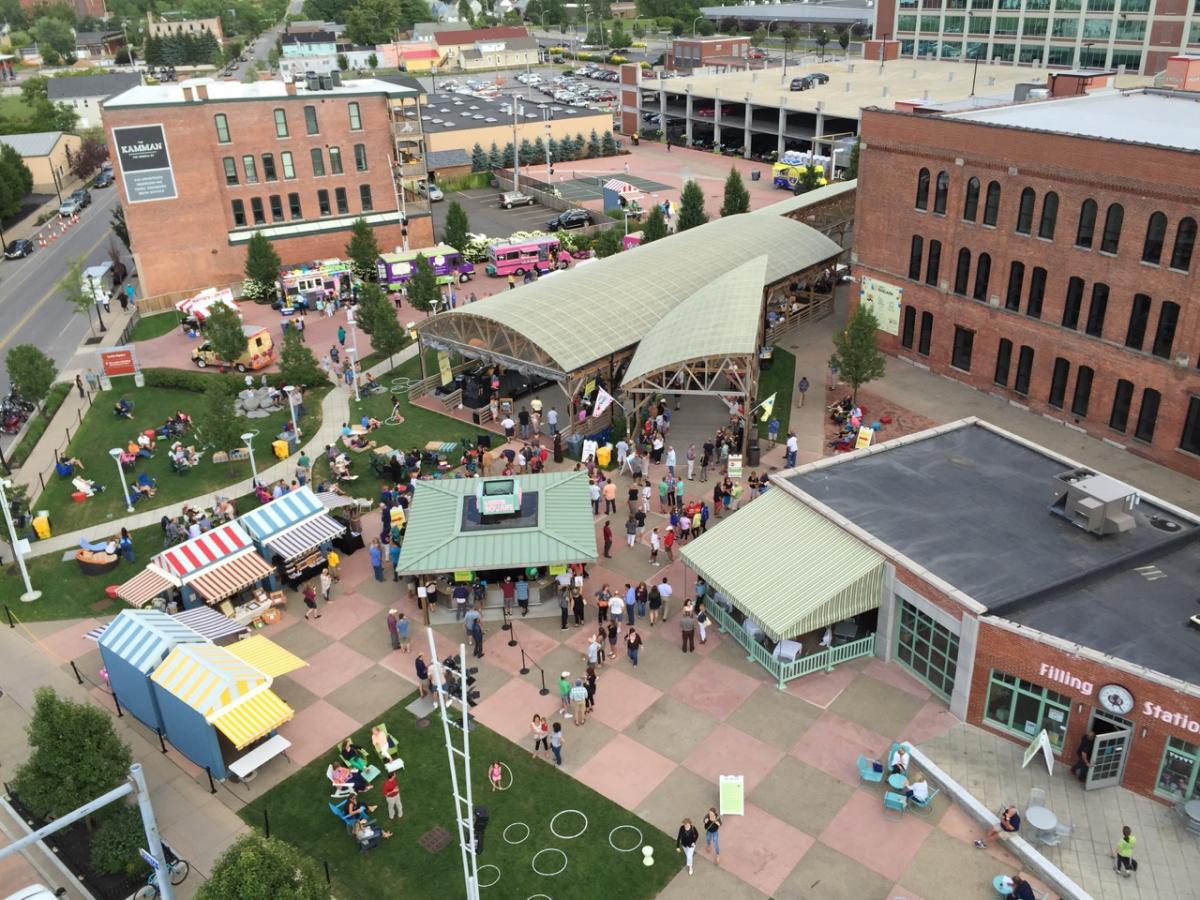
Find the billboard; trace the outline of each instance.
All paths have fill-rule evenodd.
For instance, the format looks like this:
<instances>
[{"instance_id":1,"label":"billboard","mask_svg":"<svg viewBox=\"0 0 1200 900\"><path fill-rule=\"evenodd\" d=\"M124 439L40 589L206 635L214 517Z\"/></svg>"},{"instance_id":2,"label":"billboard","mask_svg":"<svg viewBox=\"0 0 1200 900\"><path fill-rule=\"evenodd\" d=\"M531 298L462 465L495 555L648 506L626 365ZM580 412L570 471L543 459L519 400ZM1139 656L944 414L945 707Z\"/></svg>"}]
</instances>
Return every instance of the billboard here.
<instances>
[{"instance_id":1,"label":"billboard","mask_svg":"<svg viewBox=\"0 0 1200 900\"><path fill-rule=\"evenodd\" d=\"M117 159L129 202L134 203L174 199L178 197L165 135L165 128L160 124L113 128L113 138Z\"/></svg>"},{"instance_id":2,"label":"billboard","mask_svg":"<svg viewBox=\"0 0 1200 900\"><path fill-rule=\"evenodd\" d=\"M125 347L117 347L110 350L100 352L101 363L104 374L109 377L136 374L136 362L131 348Z\"/></svg>"},{"instance_id":3,"label":"billboard","mask_svg":"<svg viewBox=\"0 0 1200 900\"><path fill-rule=\"evenodd\" d=\"M878 329L892 335L898 335L900 328L900 314L904 289L900 286L895 285L862 275L860 291L860 305L865 306L873 312L878 324Z\"/></svg>"}]
</instances>

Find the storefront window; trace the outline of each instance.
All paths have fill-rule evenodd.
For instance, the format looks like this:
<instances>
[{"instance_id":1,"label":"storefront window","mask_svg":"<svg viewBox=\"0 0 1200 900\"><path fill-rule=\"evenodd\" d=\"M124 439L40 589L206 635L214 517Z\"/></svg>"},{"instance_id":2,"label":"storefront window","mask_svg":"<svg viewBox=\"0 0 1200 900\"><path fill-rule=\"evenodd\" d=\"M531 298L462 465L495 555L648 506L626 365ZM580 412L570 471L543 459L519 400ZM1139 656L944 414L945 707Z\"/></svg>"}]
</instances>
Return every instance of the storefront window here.
<instances>
[{"instance_id":1,"label":"storefront window","mask_svg":"<svg viewBox=\"0 0 1200 900\"><path fill-rule=\"evenodd\" d=\"M1177 738L1169 738L1165 750L1156 790L1158 794L1177 800L1190 800L1195 794L1195 787L1197 776L1197 761L1200 757L1200 746L1194 745Z\"/></svg>"},{"instance_id":2,"label":"storefront window","mask_svg":"<svg viewBox=\"0 0 1200 900\"><path fill-rule=\"evenodd\" d=\"M989 721L1017 734L1032 738L1045 728L1055 750L1061 751L1068 727L1071 704L1070 698L1033 683L993 669L991 676L984 717Z\"/></svg>"},{"instance_id":3,"label":"storefront window","mask_svg":"<svg viewBox=\"0 0 1200 900\"><path fill-rule=\"evenodd\" d=\"M953 691L956 672L959 641L957 636L906 601L902 601L900 623L897 639L897 658L944 698L948 699Z\"/></svg>"}]
</instances>

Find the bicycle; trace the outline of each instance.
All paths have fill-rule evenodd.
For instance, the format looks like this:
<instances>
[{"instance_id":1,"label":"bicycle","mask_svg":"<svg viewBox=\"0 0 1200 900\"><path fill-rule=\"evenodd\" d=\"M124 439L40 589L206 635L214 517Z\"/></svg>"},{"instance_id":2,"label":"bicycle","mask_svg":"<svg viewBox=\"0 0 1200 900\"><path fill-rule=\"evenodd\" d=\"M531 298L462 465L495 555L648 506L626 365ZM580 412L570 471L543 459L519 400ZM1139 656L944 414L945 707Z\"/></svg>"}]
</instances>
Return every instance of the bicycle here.
<instances>
[{"instance_id":1,"label":"bicycle","mask_svg":"<svg viewBox=\"0 0 1200 900\"><path fill-rule=\"evenodd\" d=\"M186 878L190 871L190 864L185 860L176 857L173 861L168 861L167 866L170 882L174 886L181 884ZM151 900L160 896L160 890L157 879L158 871L152 870L148 876L147 883L134 894L135 900Z\"/></svg>"}]
</instances>

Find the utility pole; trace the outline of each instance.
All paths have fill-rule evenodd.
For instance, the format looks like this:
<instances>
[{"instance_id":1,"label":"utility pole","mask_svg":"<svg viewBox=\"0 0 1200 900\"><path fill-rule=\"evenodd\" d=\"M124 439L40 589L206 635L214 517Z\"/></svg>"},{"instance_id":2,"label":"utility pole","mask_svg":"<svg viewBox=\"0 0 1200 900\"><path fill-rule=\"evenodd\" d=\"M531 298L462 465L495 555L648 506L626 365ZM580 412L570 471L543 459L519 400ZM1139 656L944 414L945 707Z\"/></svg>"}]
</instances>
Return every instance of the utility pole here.
<instances>
[{"instance_id":1,"label":"utility pole","mask_svg":"<svg viewBox=\"0 0 1200 900\"><path fill-rule=\"evenodd\" d=\"M517 98L514 94L512 111L513 119L512 127L513 137L513 151L514 153L513 166L514 177L513 182L513 192L519 191L519 170L520 166L518 137L517 126Z\"/></svg>"}]
</instances>

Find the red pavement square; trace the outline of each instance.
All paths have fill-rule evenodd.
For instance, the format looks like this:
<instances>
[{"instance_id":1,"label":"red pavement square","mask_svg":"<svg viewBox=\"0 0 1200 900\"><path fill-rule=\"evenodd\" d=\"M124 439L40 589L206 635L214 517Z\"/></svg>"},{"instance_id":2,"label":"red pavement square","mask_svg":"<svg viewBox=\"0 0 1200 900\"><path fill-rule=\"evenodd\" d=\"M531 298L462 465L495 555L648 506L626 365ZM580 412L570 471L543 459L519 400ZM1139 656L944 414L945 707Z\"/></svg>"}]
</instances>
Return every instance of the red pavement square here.
<instances>
[{"instance_id":1,"label":"red pavement square","mask_svg":"<svg viewBox=\"0 0 1200 900\"><path fill-rule=\"evenodd\" d=\"M340 581L335 588L335 596L352 591L365 579L373 577L368 550L365 548L350 556L341 555L339 570Z\"/></svg>"},{"instance_id":2,"label":"red pavement square","mask_svg":"<svg viewBox=\"0 0 1200 900\"><path fill-rule=\"evenodd\" d=\"M873 657L862 669L863 673L893 687L900 689L921 699L929 699L933 693L923 684L907 671L897 664L889 664Z\"/></svg>"},{"instance_id":3,"label":"red pavement square","mask_svg":"<svg viewBox=\"0 0 1200 900\"><path fill-rule=\"evenodd\" d=\"M319 602L320 619L311 619L312 626L336 641L344 637L372 616L380 614L383 610L382 605L368 597L352 592L338 591L336 587L334 593L334 602L330 604Z\"/></svg>"},{"instance_id":4,"label":"red pavement square","mask_svg":"<svg viewBox=\"0 0 1200 900\"><path fill-rule=\"evenodd\" d=\"M923 706L909 723L905 730L904 739L914 744L919 745L933 738L943 736L959 722L950 711L938 701L931 700Z\"/></svg>"},{"instance_id":5,"label":"red pavement square","mask_svg":"<svg viewBox=\"0 0 1200 900\"><path fill-rule=\"evenodd\" d=\"M287 751L288 758L297 766L303 766L331 750L336 744L354 731L359 726L352 718L324 700L318 700L307 708L297 713L292 721L280 727L279 733L293 744ZM330 754L329 762L334 762L334 757Z\"/></svg>"},{"instance_id":6,"label":"red pavement square","mask_svg":"<svg viewBox=\"0 0 1200 900\"><path fill-rule=\"evenodd\" d=\"M532 752L533 742L530 727L532 716L536 713L546 716L554 714L560 705L556 690L544 697L539 695L538 690L532 682L517 678L513 678L489 696L484 697L474 709L475 716L484 725Z\"/></svg>"},{"instance_id":7,"label":"red pavement square","mask_svg":"<svg viewBox=\"0 0 1200 900\"><path fill-rule=\"evenodd\" d=\"M937 826L944 832L968 845L973 844L974 840L980 838L985 830L957 804L951 804ZM1007 871L1016 871L1020 868L1014 856L1009 853L1003 840L993 839L988 845L985 852L997 861L998 866Z\"/></svg>"},{"instance_id":8,"label":"red pavement square","mask_svg":"<svg viewBox=\"0 0 1200 900\"><path fill-rule=\"evenodd\" d=\"M98 648L97 642L82 637L88 632L99 627L101 623L97 619L87 618L73 623L40 639L37 643L54 658L64 662L73 661Z\"/></svg>"},{"instance_id":9,"label":"red pavement square","mask_svg":"<svg viewBox=\"0 0 1200 900\"><path fill-rule=\"evenodd\" d=\"M662 696L662 692L611 664L606 664L598 673L595 706L590 716L619 732L623 731Z\"/></svg>"},{"instance_id":10,"label":"red pavement square","mask_svg":"<svg viewBox=\"0 0 1200 900\"><path fill-rule=\"evenodd\" d=\"M823 709L827 709L859 674L856 668L849 666L840 666L829 672L808 675L788 683L786 689L795 696Z\"/></svg>"},{"instance_id":11,"label":"red pavement square","mask_svg":"<svg viewBox=\"0 0 1200 900\"><path fill-rule=\"evenodd\" d=\"M618 734L598 751L576 771L575 778L626 809L633 810L675 769L675 763L622 734Z\"/></svg>"},{"instance_id":12,"label":"red pavement square","mask_svg":"<svg viewBox=\"0 0 1200 900\"><path fill-rule=\"evenodd\" d=\"M820 835L821 842L862 864L867 868L893 881L899 879L910 864L932 829L928 823L907 814L900 822L882 815L882 794L878 791L859 790L855 792Z\"/></svg>"},{"instance_id":13,"label":"red pavement square","mask_svg":"<svg viewBox=\"0 0 1200 900\"><path fill-rule=\"evenodd\" d=\"M318 697L324 697L368 670L373 664L372 660L339 643L333 643L308 658L308 666L282 676L291 679Z\"/></svg>"},{"instance_id":14,"label":"red pavement square","mask_svg":"<svg viewBox=\"0 0 1200 900\"><path fill-rule=\"evenodd\" d=\"M742 775L745 780L745 791L748 795L771 771L783 756L782 752L729 725L719 725L707 738L694 748L692 752L683 762L687 768L711 781L715 789L720 775Z\"/></svg>"},{"instance_id":15,"label":"red pavement square","mask_svg":"<svg viewBox=\"0 0 1200 900\"><path fill-rule=\"evenodd\" d=\"M761 682L713 660L703 659L692 668L685 677L675 683L670 692L672 696L722 721L735 711L759 686Z\"/></svg>"},{"instance_id":16,"label":"red pavement square","mask_svg":"<svg viewBox=\"0 0 1200 900\"><path fill-rule=\"evenodd\" d=\"M869 758L878 758L885 753L891 742L886 738L832 713L826 711L810 726L790 752L793 756L850 785L857 785L859 781L856 765L857 756L861 753Z\"/></svg>"},{"instance_id":17,"label":"red pavement square","mask_svg":"<svg viewBox=\"0 0 1200 900\"><path fill-rule=\"evenodd\" d=\"M408 653L390 651L378 661L380 665L416 684L415 663L417 655L423 655L427 664L431 660L426 633L423 627L410 632L412 651ZM435 629L435 643L438 653L438 658L442 659L458 653L458 646Z\"/></svg>"},{"instance_id":18,"label":"red pavement square","mask_svg":"<svg viewBox=\"0 0 1200 900\"><path fill-rule=\"evenodd\" d=\"M752 804L746 803L744 816L725 816L721 831L722 853L721 866L769 896L773 896L779 887L815 842L813 838ZM803 798L797 796L796 803L802 807Z\"/></svg>"}]
</instances>

